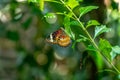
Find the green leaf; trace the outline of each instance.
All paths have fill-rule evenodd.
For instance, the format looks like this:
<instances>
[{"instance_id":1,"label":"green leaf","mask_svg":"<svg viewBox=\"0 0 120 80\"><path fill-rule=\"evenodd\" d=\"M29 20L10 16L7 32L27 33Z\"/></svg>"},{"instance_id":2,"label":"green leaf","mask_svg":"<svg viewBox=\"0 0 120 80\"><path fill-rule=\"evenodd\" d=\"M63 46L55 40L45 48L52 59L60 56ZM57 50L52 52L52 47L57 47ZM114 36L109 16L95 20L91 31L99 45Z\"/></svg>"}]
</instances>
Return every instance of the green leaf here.
<instances>
[{"instance_id":1,"label":"green leaf","mask_svg":"<svg viewBox=\"0 0 120 80\"><path fill-rule=\"evenodd\" d=\"M88 38L82 35L78 35L81 36L77 39L75 41L72 46L73 50L74 48L76 43L78 42L87 41L88 39Z\"/></svg>"},{"instance_id":2,"label":"green leaf","mask_svg":"<svg viewBox=\"0 0 120 80\"><path fill-rule=\"evenodd\" d=\"M113 47L112 48L112 49L115 53L120 54L120 47L119 46L115 46Z\"/></svg>"},{"instance_id":3,"label":"green leaf","mask_svg":"<svg viewBox=\"0 0 120 80\"><path fill-rule=\"evenodd\" d=\"M75 40L72 45L73 50L74 49L77 42L82 42L84 40L82 38L78 38L80 39Z\"/></svg>"},{"instance_id":4,"label":"green leaf","mask_svg":"<svg viewBox=\"0 0 120 80\"><path fill-rule=\"evenodd\" d=\"M35 3L39 1L37 0L28 0L28 2L35 2Z\"/></svg>"},{"instance_id":5,"label":"green leaf","mask_svg":"<svg viewBox=\"0 0 120 80\"><path fill-rule=\"evenodd\" d=\"M65 3L72 9L73 9L77 6L79 5L78 1L74 0L69 0Z\"/></svg>"},{"instance_id":6,"label":"green leaf","mask_svg":"<svg viewBox=\"0 0 120 80\"><path fill-rule=\"evenodd\" d=\"M78 35L80 36L77 40L76 38L76 42L78 42L87 41L88 39L88 38L82 35Z\"/></svg>"},{"instance_id":7,"label":"green leaf","mask_svg":"<svg viewBox=\"0 0 120 80\"><path fill-rule=\"evenodd\" d=\"M99 44L99 48L104 56L108 57L108 59L112 58L110 57L110 53L112 49L112 47L110 43L106 40L104 39L100 39Z\"/></svg>"},{"instance_id":8,"label":"green leaf","mask_svg":"<svg viewBox=\"0 0 120 80\"><path fill-rule=\"evenodd\" d=\"M99 7L97 6L85 6L87 7L82 7L79 9L80 13L79 18L85 14L89 12L94 9L97 9Z\"/></svg>"},{"instance_id":9,"label":"green leaf","mask_svg":"<svg viewBox=\"0 0 120 80\"><path fill-rule=\"evenodd\" d=\"M78 38L80 39L76 39L74 43L73 41L72 48L74 49L77 42L81 42L85 40L82 38Z\"/></svg>"},{"instance_id":10,"label":"green leaf","mask_svg":"<svg viewBox=\"0 0 120 80\"><path fill-rule=\"evenodd\" d=\"M88 38L82 35L79 35L82 40L83 41L87 41L88 39Z\"/></svg>"},{"instance_id":11,"label":"green leaf","mask_svg":"<svg viewBox=\"0 0 120 80\"><path fill-rule=\"evenodd\" d=\"M110 52L111 57L111 61L112 60L118 55L113 51Z\"/></svg>"},{"instance_id":12,"label":"green leaf","mask_svg":"<svg viewBox=\"0 0 120 80\"><path fill-rule=\"evenodd\" d=\"M44 9L44 0L39 0L39 2L40 10L43 11Z\"/></svg>"},{"instance_id":13,"label":"green leaf","mask_svg":"<svg viewBox=\"0 0 120 80\"><path fill-rule=\"evenodd\" d=\"M87 24L86 28L90 27L91 26L101 25L100 24L98 21L94 20L91 20L87 22Z\"/></svg>"},{"instance_id":14,"label":"green leaf","mask_svg":"<svg viewBox=\"0 0 120 80\"><path fill-rule=\"evenodd\" d=\"M112 46L112 51L110 52L111 58L112 61L119 53L120 55L120 47L118 46L114 46L113 48Z\"/></svg>"},{"instance_id":15,"label":"green leaf","mask_svg":"<svg viewBox=\"0 0 120 80\"><path fill-rule=\"evenodd\" d=\"M44 9L44 0L28 0L28 2L36 3L39 4L40 10L43 11Z\"/></svg>"},{"instance_id":16,"label":"green leaf","mask_svg":"<svg viewBox=\"0 0 120 80\"><path fill-rule=\"evenodd\" d=\"M43 0L46 2L51 2L59 4L63 4L59 1L61 0Z\"/></svg>"},{"instance_id":17,"label":"green leaf","mask_svg":"<svg viewBox=\"0 0 120 80\"><path fill-rule=\"evenodd\" d=\"M93 46L94 45L88 45L87 48L87 50L93 51L97 51L96 50Z\"/></svg>"},{"instance_id":18,"label":"green leaf","mask_svg":"<svg viewBox=\"0 0 120 80\"><path fill-rule=\"evenodd\" d=\"M75 35L72 31L70 27L70 17L66 16L64 19L64 23L65 31L74 41L75 39ZM69 15L69 14L68 13L68 15Z\"/></svg>"},{"instance_id":19,"label":"green leaf","mask_svg":"<svg viewBox=\"0 0 120 80\"><path fill-rule=\"evenodd\" d=\"M75 40L75 35L72 31L70 27L66 27L65 30L66 33L74 40Z\"/></svg>"},{"instance_id":20,"label":"green leaf","mask_svg":"<svg viewBox=\"0 0 120 80\"><path fill-rule=\"evenodd\" d=\"M120 74L118 74L118 79L120 79Z\"/></svg>"},{"instance_id":21,"label":"green leaf","mask_svg":"<svg viewBox=\"0 0 120 80\"><path fill-rule=\"evenodd\" d=\"M72 39L75 40L75 35L72 31L70 27L69 32L69 34Z\"/></svg>"},{"instance_id":22,"label":"green leaf","mask_svg":"<svg viewBox=\"0 0 120 80\"><path fill-rule=\"evenodd\" d=\"M83 2L83 0L76 0L79 2Z\"/></svg>"},{"instance_id":23,"label":"green leaf","mask_svg":"<svg viewBox=\"0 0 120 80\"><path fill-rule=\"evenodd\" d=\"M105 25L100 25L102 26L96 26L95 28L95 32L94 39L99 35L103 33L103 32L107 32L111 31L111 29L106 27Z\"/></svg>"},{"instance_id":24,"label":"green leaf","mask_svg":"<svg viewBox=\"0 0 120 80\"><path fill-rule=\"evenodd\" d=\"M65 27L66 28L70 27L70 17L66 16L64 19L64 23L63 23Z\"/></svg>"},{"instance_id":25,"label":"green leaf","mask_svg":"<svg viewBox=\"0 0 120 80\"><path fill-rule=\"evenodd\" d=\"M78 21L71 21L70 24L71 25L79 26L80 25Z\"/></svg>"}]
</instances>

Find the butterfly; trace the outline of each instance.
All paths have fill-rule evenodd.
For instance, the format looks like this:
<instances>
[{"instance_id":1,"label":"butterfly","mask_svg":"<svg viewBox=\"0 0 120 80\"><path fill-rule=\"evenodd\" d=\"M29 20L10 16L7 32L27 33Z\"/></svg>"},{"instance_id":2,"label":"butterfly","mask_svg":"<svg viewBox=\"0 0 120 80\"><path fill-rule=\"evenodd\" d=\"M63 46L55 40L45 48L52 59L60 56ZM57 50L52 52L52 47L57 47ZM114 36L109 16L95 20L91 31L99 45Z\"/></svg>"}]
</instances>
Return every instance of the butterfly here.
<instances>
[{"instance_id":1,"label":"butterfly","mask_svg":"<svg viewBox=\"0 0 120 80\"><path fill-rule=\"evenodd\" d=\"M50 34L46 39L46 41L53 44L57 44L62 47L66 47L70 45L71 41L70 37L67 35L63 28L61 28L56 31Z\"/></svg>"}]
</instances>

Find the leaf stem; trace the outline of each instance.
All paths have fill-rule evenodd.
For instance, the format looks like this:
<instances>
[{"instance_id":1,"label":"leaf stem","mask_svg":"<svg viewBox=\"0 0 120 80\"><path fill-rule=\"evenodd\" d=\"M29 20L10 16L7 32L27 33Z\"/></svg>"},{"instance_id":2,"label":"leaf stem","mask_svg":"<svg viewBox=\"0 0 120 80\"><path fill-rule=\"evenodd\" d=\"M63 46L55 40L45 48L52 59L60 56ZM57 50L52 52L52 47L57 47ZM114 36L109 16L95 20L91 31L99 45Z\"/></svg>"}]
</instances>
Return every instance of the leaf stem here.
<instances>
[{"instance_id":1,"label":"leaf stem","mask_svg":"<svg viewBox=\"0 0 120 80\"><path fill-rule=\"evenodd\" d=\"M115 69L118 74L120 74L120 72L109 59L101 53L101 52L94 40L88 32L82 23L82 22L79 21L79 19L71 9L69 6L67 6L63 0L59 0L63 3L61 4L64 4L67 9L71 12L75 19L75 20L79 22L80 26L86 34L88 37L90 41L96 49L97 50L97 54L98 52L110 65L111 63L111 66Z\"/></svg>"}]
</instances>

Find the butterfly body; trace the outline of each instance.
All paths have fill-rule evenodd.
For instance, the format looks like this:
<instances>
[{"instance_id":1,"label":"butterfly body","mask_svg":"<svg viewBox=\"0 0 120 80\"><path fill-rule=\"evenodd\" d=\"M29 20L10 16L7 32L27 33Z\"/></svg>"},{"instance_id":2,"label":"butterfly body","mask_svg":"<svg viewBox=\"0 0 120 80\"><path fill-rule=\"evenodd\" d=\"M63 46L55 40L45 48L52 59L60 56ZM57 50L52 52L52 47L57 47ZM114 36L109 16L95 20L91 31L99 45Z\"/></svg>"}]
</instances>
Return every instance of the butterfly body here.
<instances>
[{"instance_id":1,"label":"butterfly body","mask_svg":"<svg viewBox=\"0 0 120 80\"><path fill-rule=\"evenodd\" d=\"M47 42L54 44L58 44L60 46L64 47L68 46L71 42L71 40L69 36L67 35L63 29L64 28L60 28L60 29L52 33L48 36L46 40L47 40Z\"/></svg>"}]
</instances>

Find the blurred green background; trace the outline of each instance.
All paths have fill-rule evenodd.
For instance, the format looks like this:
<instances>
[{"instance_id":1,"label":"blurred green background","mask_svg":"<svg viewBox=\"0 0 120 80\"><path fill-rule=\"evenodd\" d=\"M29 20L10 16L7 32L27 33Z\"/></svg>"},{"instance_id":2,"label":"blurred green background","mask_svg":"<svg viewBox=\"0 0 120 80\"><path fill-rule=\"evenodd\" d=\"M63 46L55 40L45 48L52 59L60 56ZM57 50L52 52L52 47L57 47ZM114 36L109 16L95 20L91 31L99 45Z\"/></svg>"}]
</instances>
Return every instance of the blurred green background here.
<instances>
[{"instance_id":1,"label":"blurred green background","mask_svg":"<svg viewBox=\"0 0 120 80\"><path fill-rule=\"evenodd\" d=\"M44 15L49 12L63 12L68 10L62 5L45 1L44 10L42 13L39 7L40 6L33 3L29 3L25 0L0 0L0 80L119 80L120 76L115 74L115 73L104 71L106 72L98 72L98 69L102 69L111 68L106 62L106 64L101 61L99 65L98 66L96 62L97 58L93 58L89 53L85 51L85 46L81 43L77 43L74 50L71 48L72 44L68 47L61 47L57 45L53 45L46 42L45 40L48 35L63 26L63 22L64 16L58 15L56 15L57 19L55 23L52 24L44 18ZM112 45L119 45L120 47L120 1L118 0L84 0L78 4L81 6L94 5L99 6L99 9L93 11L89 13L82 17L82 21L86 22L87 21L91 19L93 19L98 20L101 24L105 24L109 27L112 28L112 31L106 34L101 35L100 37L108 39ZM118 69L120 70L120 66L119 59L120 61L120 56L117 56L113 62ZM79 28L76 27L72 30L76 33L79 33ZM90 27L89 31L93 36L94 29ZM73 11L77 14L77 10ZM91 54L95 56L97 55L93 54Z\"/></svg>"}]
</instances>

